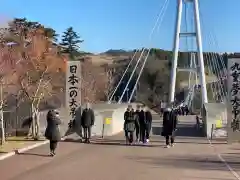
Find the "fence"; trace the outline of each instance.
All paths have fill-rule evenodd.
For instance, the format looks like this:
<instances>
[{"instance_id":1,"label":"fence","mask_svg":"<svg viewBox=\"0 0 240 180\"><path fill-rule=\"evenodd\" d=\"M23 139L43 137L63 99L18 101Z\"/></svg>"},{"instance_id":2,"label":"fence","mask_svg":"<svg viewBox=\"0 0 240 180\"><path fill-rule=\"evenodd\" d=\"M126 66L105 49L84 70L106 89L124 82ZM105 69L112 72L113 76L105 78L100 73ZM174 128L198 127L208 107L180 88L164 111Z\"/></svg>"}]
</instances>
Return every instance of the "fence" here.
<instances>
[{"instance_id":1,"label":"fence","mask_svg":"<svg viewBox=\"0 0 240 180\"><path fill-rule=\"evenodd\" d=\"M8 99L7 104L4 109L3 117L6 137L7 136L23 136L27 135L31 123L32 117L31 119L32 113L32 109L31 103L29 100L25 99L18 99L14 96L13 96ZM64 103L64 98L63 96L58 94L59 95L54 95L50 98L47 99L47 101L42 101L39 105L40 110L41 112L46 111L52 108L60 108L63 103ZM44 122L45 120L45 115L44 117ZM40 117L43 118L43 116Z\"/></svg>"},{"instance_id":2,"label":"fence","mask_svg":"<svg viewBox=\"0 0 240 180\"><path fill-rule=\"evenodd\" d=\"M8 105L8 107L4 108L3 118L4 122L4 125L6 136L17 136L26 135L28 131L31 121L31 103L26 101L19 104L18 103L17 99L14 105L13 103L10 107L11 107L10 109Z\"/></svg>"}]
</instances>

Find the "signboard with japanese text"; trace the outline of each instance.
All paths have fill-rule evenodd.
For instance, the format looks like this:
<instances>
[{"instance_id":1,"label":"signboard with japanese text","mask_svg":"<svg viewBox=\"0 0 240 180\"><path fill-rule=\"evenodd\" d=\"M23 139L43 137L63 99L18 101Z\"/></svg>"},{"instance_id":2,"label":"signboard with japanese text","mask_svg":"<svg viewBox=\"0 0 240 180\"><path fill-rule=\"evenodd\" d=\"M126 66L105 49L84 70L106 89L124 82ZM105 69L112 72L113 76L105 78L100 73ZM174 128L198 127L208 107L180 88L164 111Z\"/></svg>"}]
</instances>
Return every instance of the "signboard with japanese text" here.
<instances>
[{"instance_id":1,"label":"signboard with japanese text","mask_svg":"<svg viewBox=\"0 0 240 180\"><path fill-rule=\"evenodd\" d=\"M240 58L231 58L233 59L228 59L228 108L228 118L227 116L228 122L228 131L227 129L228 135L228 142L232 142L239 141L240 139L240 92Z\"/></svg>"},{"instance_id":2,"label":"signboard with japanese text","mask_svg":"<svg viewBox=\"0 0 240 180\"><path fill-rule=\"evenodd\" d=\"M69 121L70 121L74 119L78 108L80 107L81 101L81 93L80 88L81 88L80 84L81 72L81 65L79 61L67 61L66 64L67 68L66 69L66 102L65 100Z\"/></svg>"}]
</instances>

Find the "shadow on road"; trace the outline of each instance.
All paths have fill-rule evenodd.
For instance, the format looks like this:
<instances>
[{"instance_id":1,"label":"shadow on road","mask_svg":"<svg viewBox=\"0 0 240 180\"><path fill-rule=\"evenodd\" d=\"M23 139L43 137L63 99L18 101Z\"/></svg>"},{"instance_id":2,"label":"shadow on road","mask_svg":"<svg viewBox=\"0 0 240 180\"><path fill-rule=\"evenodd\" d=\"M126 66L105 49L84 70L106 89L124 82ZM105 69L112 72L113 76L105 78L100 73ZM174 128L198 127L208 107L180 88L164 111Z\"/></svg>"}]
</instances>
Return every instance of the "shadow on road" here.
<instances>
[{"instance_id":1,"label":"shadow on road","mask_svg":"<svg viewBox=\"0 0 240 180\"><path fill-rule=\"evenodd\" d=\"M133 147L160 147L163 145L159 145L151 144L151 143L143 145L144 144L137 144L127 145L124 143L114 142L114 141L112 142L92 142L90 145L106 146L118 146Z\"/></svg>"},{"instance_id":2,"label":"shadow on road","mask_svg":"<svg viewBox=\"0 0 240 180\"><path fill-rule=\"evenodd\" d=\"M131 157L125 157L129 159L136 161L140 163L148 164L152 166L160 166L172 168L171 167L182 169L190 169L209 170L213 170L230 171L226 168L225 164L220 161L221 160L216 160L216 156L212 157L202 157L198 156L192 157L158 157L160 158L148 156L143 157L137 156L133 156ZM227 162L234 170L239 171L240 169L240 164L237 160L229 159Z\"/></svg>"},{"instance_id":3,"label":"shadow on road","mask_svg":"<svg viewBox=\"0 0 240 180\"><path fill-rule=\"evenodd\" d=\"M181 136L184 137L203 137L203 132L202 134L201 130L197 130L193 124L179 124L177 127L176 136L181 137ZM155 135L161 135L161 133L163 129L162 127L158 127L154 126L156 127L152 127L152 134Z\"/></svg>"},{"instance_id":4,"label":"shadow on road","mask_svg":"<svg viewBox=\"0 0 240 180\"><path fill-rule=\"evenodd\" d=\"M3 151L0 150L0 155L3 154L7 153L9 152Z\"/></svg>"},{"instance_id":5,"label":"shadow on road","mask_svg":"<svg viewBox=\"0 0 240 180\"><path fill-rule=\"evenodd\" d=\"M125 144L125 140L113 139L92 139L91 143L89 144L82 142L79 140L70 139L67 139L63 141L65 142L76 143L80 143L88 145L106 146L122 146L139 147L159 147L163 145L157 145L149 143L150 144L143 144L145 145L138 143L134 143L131 145L127 145Z\"/></svg>"},{"instance_id":6,"label":"shadow on road","mask_svg":"<svg viewBox=\"0 0 240 180\"><path fill-rule=\"evenodd\" d=\"M24 153L17 153L17 155L31 156L35 156L46 157L52 157L50 155L44 154L40 154L34 153L26 152Z\"/></svg>"}]
</instances>

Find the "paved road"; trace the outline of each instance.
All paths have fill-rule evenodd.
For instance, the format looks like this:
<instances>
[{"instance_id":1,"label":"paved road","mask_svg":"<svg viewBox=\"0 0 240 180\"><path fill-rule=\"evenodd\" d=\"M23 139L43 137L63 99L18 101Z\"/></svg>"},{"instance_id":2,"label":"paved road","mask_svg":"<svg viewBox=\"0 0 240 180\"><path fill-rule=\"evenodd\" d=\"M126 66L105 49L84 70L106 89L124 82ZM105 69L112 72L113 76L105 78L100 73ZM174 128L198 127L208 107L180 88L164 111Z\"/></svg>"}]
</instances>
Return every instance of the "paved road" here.
<instances>
[{"instance_id":1,"label":"paved road","mask_svg":"<svg viewBox=\"0 0 240 180\"><path fill-rule=\"evenodd\" d=\"M160 122L155 120L153 126L153 134L151 139L151 143L147 146L125 146L122 134L102 140L96 138L92 144L81 144L76 140L61 142L56 157L51 157L47 156L48 152L48 145L30 151L24 154L18 155L0 162L0 180L41 180L45 179L52 180L112 180L131 180L135 179L142 180L206 180L234 180L235 178L219 160L214 151L214 149L209 146L207 141L199 136L194 129L193 125L189 119L182 118L178 133L177 143L175 147L168 149L164 149L164 141L160 136L155 134L160 134L159 127Z\"/></svg>"}]
</instances>

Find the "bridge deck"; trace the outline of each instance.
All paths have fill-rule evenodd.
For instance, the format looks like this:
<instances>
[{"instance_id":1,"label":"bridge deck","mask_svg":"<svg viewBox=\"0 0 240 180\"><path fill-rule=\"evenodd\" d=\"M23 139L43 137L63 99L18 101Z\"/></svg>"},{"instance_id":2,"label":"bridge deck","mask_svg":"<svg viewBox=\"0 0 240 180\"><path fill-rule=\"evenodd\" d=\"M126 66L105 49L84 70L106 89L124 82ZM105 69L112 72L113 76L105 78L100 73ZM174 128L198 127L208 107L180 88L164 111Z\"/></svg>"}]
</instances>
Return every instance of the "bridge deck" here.
<instances>
[{"instance_id":1,"label":"bridge deck","mask_svg":"<svg viewBox=\"0 0 240 180\"><path fill-rule=\"evenodd\" d=\"M205 180L230 180L235 179L224 165L219 160L213 149L204 138L199 137L193 127L192 121L188 122L183 119L179 127L178 135L175 147L168 149L164 149L164 139L158 135L160 133L159 128L160 121L153 122L153 134L151 138L151 143L147 146L125 146L124 143L123 133L113 137L109 137L103 140L95 139L92 144L81 144L76 140L68 141L60 143L57 156L53 158L47 156L48 152L48 145L40 147L20 155L18 155L0 162L0 180L41 180L45 179L52 180L102 180L145 180L149 179L154 180Z\"/></svg>"}]
</instances>

